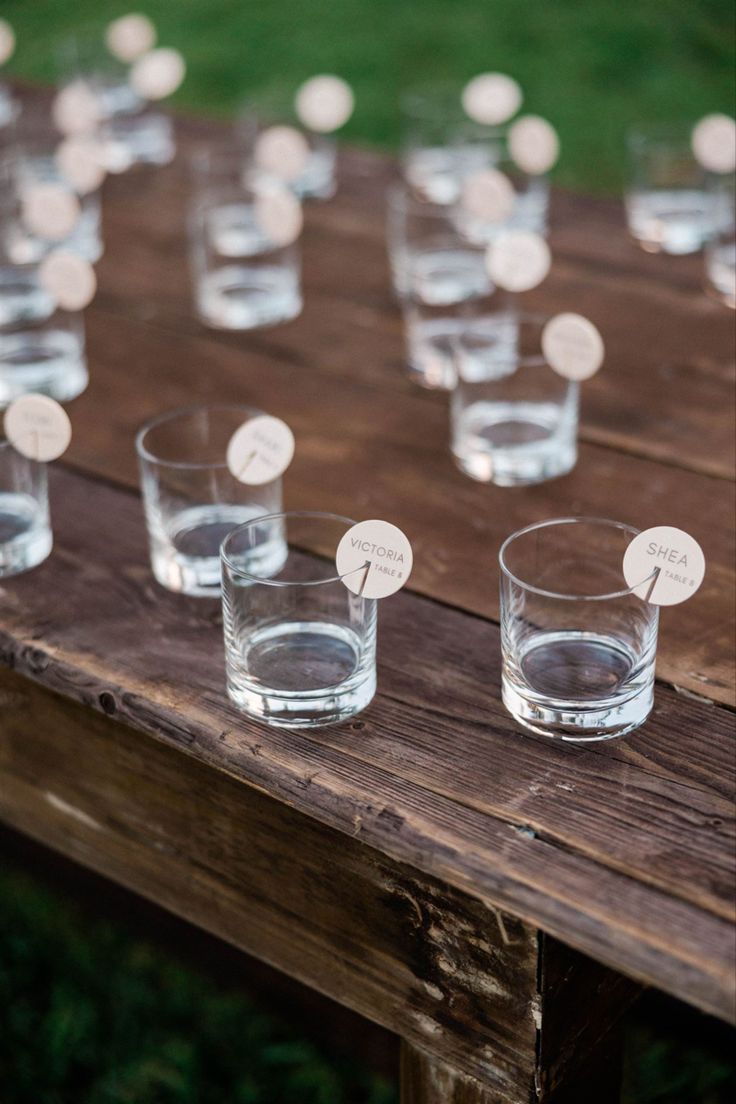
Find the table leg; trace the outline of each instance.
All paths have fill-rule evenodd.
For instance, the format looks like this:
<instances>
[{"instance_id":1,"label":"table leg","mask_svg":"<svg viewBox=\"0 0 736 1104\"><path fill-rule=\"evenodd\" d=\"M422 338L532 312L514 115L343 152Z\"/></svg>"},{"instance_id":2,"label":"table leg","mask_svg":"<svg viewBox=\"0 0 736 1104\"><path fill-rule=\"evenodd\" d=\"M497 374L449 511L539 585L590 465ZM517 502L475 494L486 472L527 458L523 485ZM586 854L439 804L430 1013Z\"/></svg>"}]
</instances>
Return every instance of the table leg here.
<instances>
[{"instance_id":1,"label":"table leg","mask_svg":"<svg viewBox=\"0 0 736 1104\"><path fill-rule=\"evenodd\" d=\"M441 1062L429 1056L406 1041L402 1041L400 1082L401 1104L498 1104L498 1094L484 1088L480 1082L462 1075ZM528 1089L526 1093L518 1096L518 1104L527 1104L529 1097Z\"/></svg>"}]
</instances>

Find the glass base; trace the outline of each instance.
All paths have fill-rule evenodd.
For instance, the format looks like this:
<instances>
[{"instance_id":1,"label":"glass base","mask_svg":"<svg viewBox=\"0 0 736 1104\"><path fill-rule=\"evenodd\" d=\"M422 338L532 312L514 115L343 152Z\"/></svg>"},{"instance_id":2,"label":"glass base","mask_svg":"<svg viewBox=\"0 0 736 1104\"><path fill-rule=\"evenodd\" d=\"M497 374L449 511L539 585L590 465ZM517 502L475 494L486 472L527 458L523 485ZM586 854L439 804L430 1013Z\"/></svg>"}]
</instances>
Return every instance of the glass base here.
<instances>
[{"instance_id":1,"label":"glass base","mask_svg":"<svg viewBox=\"0 0 736 1104\"><path fill-rule=\"evenodd\" d=\"M217 329L244 330L276 325L296 318L302 310L302 300L298 290L298 279L295 272L284 266L263 266L233 265L218 269L201 278L197 288L197 306L200 319L207 325Z\"/></svg>"},{"instance_id":2,"label":"glass base","mask_svg":"<svg viewBox=\"0 0 736 1104\"><path fill-rule=\"evenodd\" d=\"M505 403L477 402L468 407L459 418L454 435L452 450L457 464L463 472L475 480L507 487L527 485L566 475L575 465L577 459L576 426L571 424L558 403Z\"/></svg>"},{"instance_id":3,"label":"glass base","mask_svg":"<svg viewBox=\"0 0 736 1104\"><path fill-rule=\"evenodd\" d=\"M375 664L361 654L361 644L356 634L347 627L327 622L283 622L254 631L246 640L242 656L228 654L228 694L237 706L247 714L275 726L296 728L325 726L346 720L365 708L374 696L376 688Z\"/></svg>"},{"instance_id":4,"label":"glass base","mask_svg":"<svg viewBox=\"0 0 736 1104\"><path fill-rule=\"evenodd\" d=\"M246 506L222 505L195 507L181 512L168 522L166 534L151 541L151 565L156 580L167 589L195 597L219 597L221 590L220 544L233 529L261 515L265 511ZM287 547L283 540L260 545L244 567L261 576L270 577L279 571L287 557Z\"/></svg>"},{"instance_id":5,"label":"glass base","mask_svg":"<svg viewBox=\"0 0 736 1104\"><path fill-rule=\"evenodd\" d=\"M700 189L673 189L631 193L626 200L627 214L630 234L644 251L651 253L665 253L673 255L685 255L699 251L708 238L710 227L709 199Z\"/></svg>"},{"instance_id":6,"label":"glass base","mask_svg":"<svg viewBox=\"0 0 736 1104\"><path fill-rule=\"evenodd\" d=\"M89 377L80 336L65 329L32 330L0 335L0 404L10 403L17 397L31 392L44 394L62 402L71 401L87 388Z\"/></svg>"},{"instance_id":7,"label":"glass base","mask_svg":"<svg viewBox=\"0 0 736 1104\"><path fill-rule=\"evenodd\" d=\"M51 552L53 540L51 531L35 500L26 495L13 493L1 493L0 498L0 577L7 577L27 571L43 562Z\"/></svg>"}]
</instances>

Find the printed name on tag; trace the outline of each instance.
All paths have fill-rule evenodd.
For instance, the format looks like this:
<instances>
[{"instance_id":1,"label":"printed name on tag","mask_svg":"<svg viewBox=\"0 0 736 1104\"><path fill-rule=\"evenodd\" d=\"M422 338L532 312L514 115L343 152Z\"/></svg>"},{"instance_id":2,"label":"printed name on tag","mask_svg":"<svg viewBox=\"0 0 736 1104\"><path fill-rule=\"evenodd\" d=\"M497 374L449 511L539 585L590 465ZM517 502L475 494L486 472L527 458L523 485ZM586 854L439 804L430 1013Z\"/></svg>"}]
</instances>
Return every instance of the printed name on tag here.
<instances>
[{"instance_id":1,"label":"printed name on tag","mask_svg":"<svg viewBox=\"0 0 736 1104\"><path fill-rule=\"evenodd\" d=\"M551 266L551 255L546 242L540 235L530 231L516 230L501 231L489 246L486 255L486 266L493 283L507 291L518 292L529 290L541 283L548 273Z\"/></svg>"},{"instance_id":2,"label":"printed name on tag","mask_svg":"<svg viewBox=\"0 0 736 1104\"><path fill-rule=\"evenodd\" d=\"M21 195L21 216L26 228L36 235L51 241L59 241L68 237L74 228L81 214L81 208L77 197L72 190L61 184L49 182L31 185L24 189Z\"/></svg>"},{"instance_id":3,"label":"printed name on tag","mask_svg":"<svg viewBox=\"0 0 736 1104\"><path fill-rule=\"evenodd\" d=\"M531 175L540 175L549 171L558 160L560 148L558 135L551 124L539 116L527 115L515 121L509 129L508 139L509 151L513 160L522 171Z\"/></svg>"},{"instance_id":4,"label":"printed name on tag","mask_svg":"<svg viewBox=\"0 0 736 1104\"><path fill-rule=\"evenodd\" d=\"M242 483L255 486L267 483L281 476L291 463L295 449L294 435L288 425L280 419L267 415L258 415L244 423L231 437L227 450L227 465L232 475Z\"/></svg>"},{"instance_id":5,"label":"printed name on tag","mask_svg":"<svg viewBox=\"0 0 736 1104\"><path fill-rule=\"evenodd\" d=\"M14 32L10 24L4 19L0 19L0 65L4 64L11 57L15 50L16 40Z\"/></svg>"},{"instance_id":6,"label":"printed name on tag","mask_svg":"<svg viewBox=\"0 0 736 1104\"><path fill-rule=\"evenodd\" d=\"M47 396L36 394L26 394L14 400L6 410L4 418L4 429L7 438L16 450L27 458L41 462L48 462L62 455L70 443L72 433L70 419L59 403Z\"/></svg>"},{"instance_id":7,"label":"printed name on tag","mask_svg":"<svg viewBox=\"0 0 736 1104\"><path fill-rule=\"evenodd\" d=\"M303 216L301 203L295 195L285 187L278 187L264 192L256 198L254 206L255 218L260 228L269 240L277 247L283 247L291 244L299 238L303 227Z\"/></svg>"},{"instance_id":8,"label":"printed name on tag","mask_svg":"<svg viewBox=\"0 0 736 1104\"><path fill-rule=\"evenodd\" d=\"M591 378L600 368L604 360L605 350L603 339L594 324L584 317L574 313L562 313L549 320L543 329L541 341L543 354L550 366L560 375L572 381L582 381Z\"/></svg>"},{"instance_id":9,"label":"printed name on tag","mask_svg":"<svg viewBox=\"0 0 736 1104\"><path fill-rule=\"evenodd\" d=\"M461 190L461 202L464 209L471 215L483 221L492 222L503 222L511 216L516 200L516 195L511 181L501 171L491 168L472 173L463 179Z\"/></svg>"},{"instance_id":10,"label":"printed name on tag","mask_svg":"<svg viewBox=\"0 0 736 1104\"><path fill-rule=\"evenodd\" d=\"M133 63L130 73L130 83L134 90L141 98L152 101L156 101L167 97L175 92L184 80L186 67L183 57L177 50L166 47L160 47L145 54Z\"/></svg>"},{"instance_id":11,"label":"printed name on tag","mask_svg":"<svg viewBox=\"0 0 736 1104\"><path fill-rule=\"evenodd\" d=\"M626 549L623 561L623 573L627 584L642 599L658 606L666 606L678 604L693 596L700 586L705 575L705 557L699 544L694 538L679 528L667 526L658 526L643 531L634 538Z\"/></svg>"},{"instance_id":12,"label":"printed name on tag","mask_svg":"<svg viewBox=\"0 0 736 1104\"><path fill-rule=\"evenodd\" d=\"M377 599L389 596L405 585L412 571L413 557L411 545L405 534L397 526L382 520L369 520L357 524L350 528L341 539L336 552L336 569L346 587L354 593L365 598Z\"/></svg>"},{"instance_id":13,"label":"printed name on tag","mask_svg":"<svg viewBox=\"0 0 736 1104\"><path fill-rule=\"evenodd\" d=\"M466 113L472 120L485 125L497 125L507 121L519 110L523 98L520 86L513 78L501 73L485 73L477 76L467 83L462 93L462 104Z\"/></svg>"},{"instance_id":14,"label":"printed name on tag","mask_svg":"<svg viewBox=\"0 0 736 1104\"><path fill-rule=\"evenodd\" d=\"M697 160L706 170L721 174L727 174L736 171L736 120L724 114L711 114L700 120L693 129L691 140L692 149Z\"/></svg>"},{"instance_id":15,"label":"printed name on tag","mask_svg":"<svg viewBox=\"0 0 736 1104\"><path fill-rule=\"evenodd\" d=\"M272 174L287 182L293 182L302 174L310 155L309 145L304 135L294 127L282 125L265 128L257 137L254 148L254 159L257 166L264 171Z\"/></svg>"},{"instance_id":16,"label":"printed name on tag","mask_svg":"<svg viewBox=\"0 0 736 1104\"><path fill-rule=\"evenodd\" d=\"M108 25L105 35L105 40L108 50L116 57L124 63L131 63L153 49L157 38L155 27L148 17L139 13L132 13L114 20Z\"/></svg>"},{"instance_id":17,"label":"printed name on tag","mask_svg":"<svg viewBox=\"0 0 736 1104\"><path fill-rule=\"evenodd\" d=\"M66 310L75 311L84 309L93 299L98 286L94 269L90 262L78 254L62 248L51 250L39 264L39 281L58 306Z\"/></svg>"},{"instance_id":18,"label":"printed name on tag","mask_svg":"<svg viewBox=\"0 0 736 1104\"><path fill-rule=\"evenodd\" d=\"M295 100L296 111L302 123L312 130L322 133L329 133L342 127L352 115L354 108L354 95L349 84L340 77L325 74L316 76L308 80L298 89Z\"/></svg>"}]
</instances>

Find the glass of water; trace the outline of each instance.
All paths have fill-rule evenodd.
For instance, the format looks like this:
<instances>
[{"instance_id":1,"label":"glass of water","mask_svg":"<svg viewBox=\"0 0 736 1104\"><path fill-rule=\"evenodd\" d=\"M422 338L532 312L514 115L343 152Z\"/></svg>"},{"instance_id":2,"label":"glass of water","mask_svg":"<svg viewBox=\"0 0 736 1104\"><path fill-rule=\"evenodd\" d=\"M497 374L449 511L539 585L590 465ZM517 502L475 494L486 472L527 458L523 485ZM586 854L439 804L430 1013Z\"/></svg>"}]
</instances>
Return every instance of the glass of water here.
<instances>
[{"instance_id":1,"label":"glass of water","mask_svg":"<svg viewBox=\"0 0 736 1104\"><path fill-rule=\"evenodd\" d=\"M191 595L217 597L220 592L220 543L232 529L253 518L281 509L282 491L280 478L258 486L245 485L231 474L226 461L227 446L232 436L240 426L262 412L243 406L201 406L173 411L156 418L141 427L136 442L153 574L159 583L170 590ZM264 571L276 569L283 554L275 545L265 553L271 557L264 565Z\"/></svg>"},{"instance_id":2,"label":"glass of water","mask_svg":"<svg viewBox=\"0 0 736 1104\"><path fill-rule=\"evenodd\" d=\"M259 178L260 173L253 160L255 145L260 135L268 128L285 126L298 130L305 140L308 150L302 171L289 185L300 199L327 199L333 197L337 188L337 144L333 135L319 133L308 128L299 120L295 108L295 91L283 86L264 89L249 98L240 114L237 124L238 140L251 165L255 180ZM268 180L268 173L263 173L264 178Z\"/></svg>"},{"instance_id":3,"label":"glass of water","mask_svg":"<svg viewBox=\"0 0 736 1104\"><path fill-rule=\"evenodd\" d=\"M17 451L3 435L0 429L0 577L14 575L36 566L47 558L52 548L52 533L50 525L46 465L27 458Z\"/></svg>"},{"instance_id":4,"label":"glass of water","mask_svg":"<svg viewBox=\"0 0 736 1104\"><path fill-rule=\"evenodd\" d=\"M302 308L299 240L280 246L258 219L258 202L268 188L248 179L247 161L238 149L209 149L197 151L193 160L194 197L190 215L190 249L196 308L200 318L206 325L221 329L244 330L281 323L297 317Z\"/></svg>"},{"instance_id":5,"label":"glass of water","mask_svg":"<svg viewBox=\"0 0 736 1104\"><path fill-rule=\"evenodd\" d=\"M483 152L459 140L467 122L461 103L460 90L456 87L434 85L407 92L400 100L403 128L402 170L405 181L418 198L441 205L454 203L459 195L460 181L467 172L483 167Z\"/></svg>"},{"instance_id":6,"label":"glass of water","mask_svg":"<svg viewBox=\"0 0 736 1104\"><path fill-rule=\"evenodd\" d=\"M734 174L720 176L713 176L709 182L709 193L711 197L711 229L705 249L706 271L711 290L721 301L733 309L736 308L736 191Z\"/></svg>"},{"instance_id":7,"label":"glass of water","mask_svg":"<svg viewBox=\"0 0 736 1104\"><path fill-rule=\"evenodd\" d=\"M706 187L706 171L698 164L691 149L690 132L687 128L660 127L630 131L627 142L629 174L625 203L630 234L645 251L653 253L688 254L699 250L707 239L710 223L710 202Z\"/></svg>"},{"instance_id":8,"label":"glass of water","mask_svg":"<svg viewBox=\"0 0 736 1104\"><path fill-rule=\"evenodd\" d=\"M277 726L306 727L336 723L353 716L372 700L376 686L376 601L351 593L337 572L334 559L339 541L354 523L349 519L325 513L299 512L260 517L234 530L222 544L223 608L228 695L247 714ZM287 548L276 573L272 568L272 549L280 549ZM303 553L306 548L319 550L320 557Z\"/></svg>"},{"instance_id":9,"label":"glass of water","mask_svg":"<svg viewBox=\"0 0 736 1104\"><path fill-rule=\"evenodd\" d=\"M642 725L652 709L659 609L640 598L624 580L622 565L625 549L639 531L623 524L608 520L573 517L538 523L509 536L500 551L501 595L502 696L504 704L519 724L540 734L569 741L594 741L620 736Z\"/></svg>"},{"instance_id":10,"label":"glass of water","mask_svg":"<svg viewBox=\"0 0 736 1104\"><path fill-rule=\"evenodd\" d=\"M399 298L413 295L429 304L438 306L456 303L468 298L487 293L490 289L490 280L486 269L484 249L469 242L460 232L449 207L421 200L404 184L396 184L389 188L387 195L387 243L394 290Z\"/></svg>"},{"instance_id":11,"label":"glass of water","mask_svg":"<svg viewBox=\"0 0 736 1104\"><path fill-rule=\"evenodd\" d=\"M47 395L61 402L69 401L85 391L89 379L86 357L83 313L51 308L47 313L35 313L35 303L44 301L35 289L25 292L27 309L4 322L2 275L0 271L0 404L5 404L26 393L33 392ZM17 266L19 280L24 279L24 266Z\"/></svg>"},{"instance_id":12,"label":"glass of water","mask_svg":"<svg viewBox=\"0 0 736 1104\"><path fill-rule=\"evenodd\" d=\"M542 352L541 337L547 318L508 309L481 312L465 321L454 337L456 381L451 400L451 448L458 467L473 479L502 486L521 486L561 476L574 468L577 456L579 385L560 376L549 366Z\"/></svg>"}]
</instances>

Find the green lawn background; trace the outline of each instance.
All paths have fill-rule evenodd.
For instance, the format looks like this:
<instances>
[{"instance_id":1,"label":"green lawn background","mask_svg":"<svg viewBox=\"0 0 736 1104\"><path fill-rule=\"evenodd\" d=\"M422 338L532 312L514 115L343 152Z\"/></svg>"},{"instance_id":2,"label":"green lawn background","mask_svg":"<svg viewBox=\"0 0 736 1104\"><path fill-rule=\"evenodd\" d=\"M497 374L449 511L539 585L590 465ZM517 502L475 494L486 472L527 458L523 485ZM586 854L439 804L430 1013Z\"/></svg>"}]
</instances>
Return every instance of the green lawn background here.
<instances>
[{"instance_id":1,"label":"green lawn background","mask_svg":"<svg viewBox=\"0 0 736 1104\"><path fill-rule=\"evenodd\" d=\"M734 111L733 48L736 20L733 0L447 0L142 0L132 5L154 18L162 43L180 48L188 60L189 76L173 102L205 114L231 112L245 93L281 79L296 83L317 72L334 70L355 85L358 109L343 133L352 140L392 149L399 141L398 94L409 85L435 79L462 82L481 70L500 70L516 76L526 92L525 108L547 116L560 130L564 152L555 177L560 184L594 191L617 192L622 184L622 139L628 125L649 121L694 121L708 111ZM0 0L0 14L15 26L19 47L8 71L47 81L55 77L54 47L74 28L101 29L110 18L130 10L132 4L94 0Z\"/></svg>"}]
</instances>

